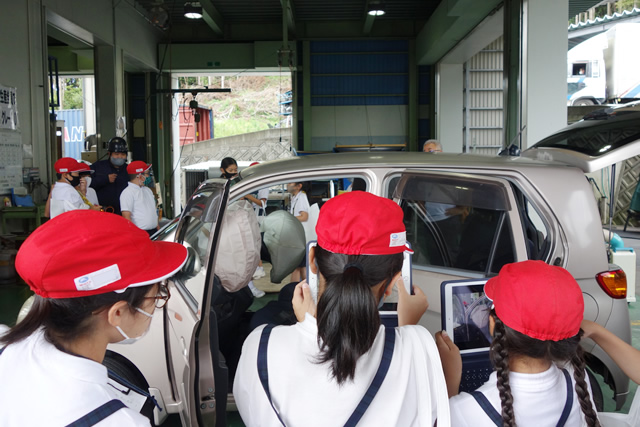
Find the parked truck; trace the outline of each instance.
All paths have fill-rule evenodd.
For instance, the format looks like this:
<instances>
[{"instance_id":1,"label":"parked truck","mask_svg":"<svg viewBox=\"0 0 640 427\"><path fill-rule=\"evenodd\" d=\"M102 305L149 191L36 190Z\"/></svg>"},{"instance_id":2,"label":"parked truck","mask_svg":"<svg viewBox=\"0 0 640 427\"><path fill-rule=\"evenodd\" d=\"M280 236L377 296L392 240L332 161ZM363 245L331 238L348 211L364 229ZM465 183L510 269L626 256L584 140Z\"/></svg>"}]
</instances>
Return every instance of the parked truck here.
<instances>
[{"instance_id":1,"label":"parked truck","mask_svg":"<svg viewBox=\"0 0 640 427\"><path fill-rule=\"evenodd\" d=\"M637 54L640 37L640 24L632 23L622 23L579 44L569 51L567 57L567 81L568 87L567 102L568 106L601 104L606 102L619 103L629 102L640 99L640 55Z\"/></svg>"}]
</instances>

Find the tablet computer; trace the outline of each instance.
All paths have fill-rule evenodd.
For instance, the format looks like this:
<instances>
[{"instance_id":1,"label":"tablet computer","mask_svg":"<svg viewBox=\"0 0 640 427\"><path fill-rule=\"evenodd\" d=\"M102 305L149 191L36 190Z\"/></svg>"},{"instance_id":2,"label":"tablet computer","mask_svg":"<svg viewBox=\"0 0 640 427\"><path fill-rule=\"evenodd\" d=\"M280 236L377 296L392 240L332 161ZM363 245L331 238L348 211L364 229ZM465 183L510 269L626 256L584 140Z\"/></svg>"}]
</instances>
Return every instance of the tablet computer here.
<instances>
[{"instance_id":1,"label":"tablet computer","mask_svg":"<svg viewBox=\"0 0 640 427\"><path fill-rule=\"evenodd\" d=\"M441 289L441 305L442 327L449 335L460 350L461 354L483 352L488 352L491 341L491 336L489 330L489 315L492 303L486 296L484 292L485 279L470 279L442 282Z\"/></svg>"}]
</instances>

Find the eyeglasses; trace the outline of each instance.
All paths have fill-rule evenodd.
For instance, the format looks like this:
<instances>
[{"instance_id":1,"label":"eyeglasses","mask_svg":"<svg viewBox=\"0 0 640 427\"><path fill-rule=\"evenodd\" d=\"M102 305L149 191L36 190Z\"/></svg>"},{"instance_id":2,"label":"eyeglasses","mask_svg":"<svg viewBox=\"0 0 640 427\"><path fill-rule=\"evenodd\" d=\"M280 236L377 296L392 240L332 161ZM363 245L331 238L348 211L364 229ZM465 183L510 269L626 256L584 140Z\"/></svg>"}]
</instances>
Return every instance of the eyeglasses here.
<instances>
[{"instance_id":1,"label":"eyeglasses","mask_svg":"<svg viewBox=\"0 0 640 427\"><path fill-rule=\"evenodd\" d=\"M163 282L163 283L159 284L158 291L157 295L153 297L143 297L146 299L155 299L155 307L159 309L164 307L169 299L171 295L167 284Z\"/></svg>"}]
</instances>

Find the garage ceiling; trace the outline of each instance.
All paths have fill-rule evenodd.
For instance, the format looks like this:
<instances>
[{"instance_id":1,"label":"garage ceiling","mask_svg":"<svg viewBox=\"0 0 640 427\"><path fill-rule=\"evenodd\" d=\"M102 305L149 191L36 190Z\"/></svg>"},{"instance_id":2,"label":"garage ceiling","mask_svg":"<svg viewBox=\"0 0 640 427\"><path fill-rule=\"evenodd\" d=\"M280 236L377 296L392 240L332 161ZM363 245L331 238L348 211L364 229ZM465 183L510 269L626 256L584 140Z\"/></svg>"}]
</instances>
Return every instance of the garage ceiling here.
<instances>
[{"instance_id":1,"label":"garage ceiling","mask_svg":"<svg viewBox=\"0 0 640 427\"><path fill-rule=\"evenodd\" d=\"M385 15L373 19L366 14L369 3L378 0L289 0L289 13L288 32L289 37L298 39L319 38L398 37L416 37L442 1L453 12L458 5L467 2L456 0L383 0ZM167 40L174 42L182 42L228 40L270 40L282 38L283 0L200 0L204 13L204 19L192 20L184 17L184 5L186 0L137 0L137 8L150 19L155 19L160 11L166 11L168 18L164 30ZM601 0L569 0L568 17L572 17L603 1Z\"/></svg>"}]
</instances>

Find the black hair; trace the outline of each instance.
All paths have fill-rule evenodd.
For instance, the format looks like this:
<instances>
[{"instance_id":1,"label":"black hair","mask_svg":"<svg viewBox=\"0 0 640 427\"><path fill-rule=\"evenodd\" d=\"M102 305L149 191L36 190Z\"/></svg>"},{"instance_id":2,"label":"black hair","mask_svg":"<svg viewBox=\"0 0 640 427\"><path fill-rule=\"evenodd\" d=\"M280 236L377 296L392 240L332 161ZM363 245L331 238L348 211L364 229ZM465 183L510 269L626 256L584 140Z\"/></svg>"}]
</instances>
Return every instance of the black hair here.
<instances>
[{"instance_id":1,"label":"black hair","mask_svg":"<svg viewBox=\"0 0 640 427\"><path fill-rule=\"evenodd\" d=\"M56 176L58 181L62 179L62 175L64 174L61 173L56 173Z\"/></svg>"},{"instance_id":2,"label":"black hair","mask_svg":"<svg viewBox=\"0 0 640 427\"><path fill-rule=\"evenodd\" d=\"M560 341L544 341L533 338L512 329L504 324L492 309L491 314L495 321L495 325L490 353L490 357L497 374L497 386L501 400L503 427L512 427L516 425L513 407L513 398L509 382L509 356L520 355L562 363L570 361L574 370L575 390L578 397L581 409L585 416L587 426L596 427L600 425L595 411L592 404L585 379L585 363L580 342L583 332L581 328L577 335Z\"/></svg>"},{"instance_id":3,"label":"black hair","mask_svg":"<svg viewBox=\"0 0 640 427\"><path fill-rule=\"evenodd\" d=\"M377 307L379 299L395 274L402 270L403 254L383 255L349 255L332 253L316 245L315 254L319 271L325 279L324 291L319 298L317 309L318 341L321 353L318 359L319 363L331 363L331 374L340 385L346 381L354 378L357 360L372 347L380 326L380 319ZM380 295L375 296L370 288L384 282ZM345 270L345 266L352 263L358 264Z\"/></svg>"},{"instance_id":4,"label":"black hair","mask_svg":"<svg viewBox=\"0 0 640 427\"><path fill-rule=\"evenodd\" d=\"M138 175L143 174L142 172L140 173L128 174L129 179L130 181L137 177Z\"/></svg>"},{"instance_id":5,"label":"black hair","mask_svg":"<svg viewBox=\"0 0 640 427\"><path fill-rule=\"evenodd\" d=\"M93 329L92 315L100 312L120 301L126 301L133 314L136 307L140 307L153 284L151 285L129 288L122 293L110 292L102 294L82 297L57 299L45 298L35 295L32 307L24 319L0 337L0 343L8 345L21 341L43 327L46 339L58 347L62 347L62 343L70 341L80 336L91 333Z\"/></svg>"},{"instance_id":6,"label":"black hair","mask_svg":"<svg viewBox=\"0 0 640 427\"><path fill-rule=\"evenodd\" d=\"M227 168L232 165L236 165L237 167L237 163L235 159L231 157L225 157L221 162L221 163L220 167L224 170L226 171Z\"/></svg>"}]
</instances>

